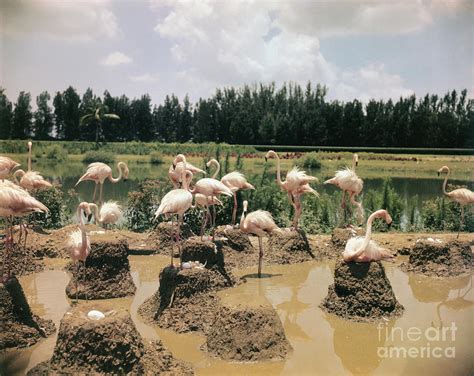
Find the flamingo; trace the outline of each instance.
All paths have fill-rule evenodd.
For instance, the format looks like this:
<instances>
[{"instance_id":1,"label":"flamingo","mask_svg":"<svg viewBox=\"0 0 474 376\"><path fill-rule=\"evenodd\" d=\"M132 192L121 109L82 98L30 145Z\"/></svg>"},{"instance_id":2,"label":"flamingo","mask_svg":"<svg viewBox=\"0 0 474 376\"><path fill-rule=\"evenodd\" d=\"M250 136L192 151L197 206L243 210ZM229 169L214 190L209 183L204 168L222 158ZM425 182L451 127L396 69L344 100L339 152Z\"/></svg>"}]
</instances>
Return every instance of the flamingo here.
<instances>
[{"instance_id":1,"label":"flamingo","mask_svg":"<svg viewBox=\"0 0 474 376\"><path fill-rule=\"evenodd\" d=\"M175 188L179 188L181 181L182 170L184 169L184 163L182 162L178 162L175 166L171 165L168 171L168 175L174 187ZM200 173L206 174L207 173L203 170L196 167L190 163L186 161L186 170L188 170L193 173L193 175Z\"/></svg>"},{"instance_id":2,"label":"flamingo","mask_svg":"<svg viewBox=\"0 0 474 376\"><path fill-rule=\"evenodd\" d=\"M89 216L91 213L90 204L86 202L81 202L77 209L77 215L79 219L79 229L78 229L70 234L67 245L68 252L76 267L76 303L78 300L77 296L78 292L78 281L79 265L79 261L85 262L87 258L90 253L91 248L90 241L86 232L84 223L83 218L83 213ZM85 267L84 269L84 281L85 279Z\"/></svg>"},{"instance_id":3,"label":"flamingo","mask_svg":"<svg viewBox=\"0 0 474 376\"><path fill-rule=\"evenodd\" d=\"M117 162L117 168L119 171L119 175L117 178L113 178L112 173L112 168L109 166L101 162L94 162L89 165L86 172L78 181L75 186L76 186L81 182L87 180L91 180L95 182L95 186L93 196L93 201L95 202L96 193L97 189L97 185L100 185L99 204L101 207L102 203L102 198L103 184L107 178L111 183L117 183L123 178L124 182L128 179L129 175L129 170L127 164L123 162Z\"/></svg>"},{"instance_id":4,"label":"flamingo","mask_svg":"<svg viewBox=\"0 0 474 376\"><path fill-rule=\"evenodd\" d=\"M438 171L438 177L442 173L447 173L444 181L442 187L443 194L460 204L461 210L460 227L457 236L458 239L460 231L464 224L464 205L474 204L474 192L466 188L461 188L453 190L449 192L446 191L446 187L448 178L450 174L450 169L446 166L442 166Z\"/></svg>"},{"instance_id":5,"label":"flamingo","mask_svg":"<svg viewBox=\"0 0 474 376\"><path fill-rule=\"evenodd\" d=\"M100 212L98 206L94 203L89 203L90 208L93 210L96 221L97 221L106 228L108 224L115 224L120 221L123 217L123 212L121 206L115 201L109 201L104 203L100 209Z\"/></svg>"},{"instance_id":6,"label":"flamingo","mask_svg":"<svg viewBox=\"0 0 474 376\"><path fill-rule=\"evenodd\" d=\"M28 191L38 190L52 187L52 184L42 177L38 171L32 171L32 143L30 140L27 145L28 145L28 168L26 172L22 169L18 169L13 175L17 184ZM21 179L18 182L18 177Z\"/></svg>"},{"instance_id":7,"label":"flamingo","mask_svg":"<svg viewBox=\"0 0 474 376\"><path fill-rule=\"evenodd\" d=\"M364 237L352 237L347 241L345 249L342 254L344 261L347 262L353 261L360 262L367 262L383 260L393 260L394 257L389 250L381 247L374 241L370 239L372 230L372 223L375 218L383 218L390 225L392 221L392 218L386 210L381 209L371 214L368 219L366 233Z\"/></svg>"},{"instance_id":8,"label":"flamingo","mask_svg":"<svg viewBox=\"0 0 474 376\"><path fill-rule=\"evenodd\" d=\"M246 199L243 203L243 211L240 222L240 229L245 233L249 233L258 236L259 242L259 253L258 276L260 279L264 252L263 248L262 237L265 236L274 231L278 231L279 227L275 223L270 213L266 211L260 210L254 211L247 214L248 202Z\"/></svg>"},{"instance_id":9,"label":"flamingo","mask_svg":"<svg viewBox=\"0 0 474 376\"><path fill-rule=\"evenodd\" d=\"M163 197L159 206L155 213L155 220L162 214L169 215L177 214L178 218L177 225L178 225L177 242L181 243L181 226L183 222L184 213L192 207L193 196L189 190L189 185L193 176L192 172L186 169L186 162L184 159L184 168L181 170L182 176L183 187L174 189L169 192ZM171 248L171 266L173 266L173 251ZM181 244L179 244L178 247L180 255L180 264L181 262Z\"/></svg>"},{"instance_id":10,"label":"flamingo","mask_svg":"<svg viewBox=\"0 0 474 376\"><path fill-rule=\"evenodd\" d=\"M13 242L12 217L23 217L35 212L45 213L49 211L47 207L39 201L33 197L25 190L11 182L6 180L0 182L0 216L5 217L7 224L7 233L5 239L4 268L6 264L7 255L10 251ZM25 234L25 244L26 246L27 234L27 230L25 226L20 223L20 231L19 242L21 241L22 227ZM10 271L8 271L7 281L10 275Z\"/></svg>"},{"instance_id":11,"label":"flamingo","mask_svg":"<svg viewBox=\"0 0 474 376\"><path fill-rule=\"evenodd\" d=\"M209 206L218 205L222 206L224 204L216 197L209 197L199 193L196 193L194 197L195 207L204 209L203 214L204 215L203 220L203 224L202 222L200 237L201 235L201 240L203 240L204 230L210 215L209 210Z\"/></svg>"},{"instance_id":12,"label":"flamingo","mask_svg":"<svg viewBox=\"0 0 474 376\"><path fill-rule=\"evenodd\" d=\"M8 157L0 156L0 179L3 181L11 172L13 170L19 166L21 164L17 162Z\"/></svg>"},{"instance_id":13,"label":"flamingo","mask_svg":"<svg viewBox=\"0 0 474 376\"><path fill-rule=\"evenodd\" d=\"M343 169L336 171L335 177L325 181L324 184L332 184L341 189L343 193L342 194L342 200L341 207L345 210L345 193L347 192L350 198L350 202L357 207L356 215L360 224L364 218L364 211L363 207L361 203L355 200L355 196L359 195L363 188L363 180L358 177L356 173L356 166L358 166L358 155L354 153L353 157L352 168L347 167Z\"/></svg>"},{"instance_id":14,"label":"flamingo","mask_svg":"<svg viewBox=\"0 0 474 376\"><path fill-rule=\"evenodd\" d=\"M192 195L199 193L211 198L212 201L214 199L212 198L221 194L226 195L230 197L233 196L232 191L226 186L218 180L214 178L202 178L196 182L194 188L190 191ZM173 162L174 167L179 162L184 162L186 165L186 157L182 154L178 154ZM212 237L214 238L215 219L216 215L215 205L213 205Z\"/></svg>"},{"instance_id":15,"label":"flamingo","mask_svg":"<svg viewBox=\"0 0 474 376\"><path fill-rule=\"evenodd\" d=\"M302 211L300 197L301 193L308 193L309 191L308 187L300 188L304 186L309 185L309 183L317 180L317 178L312 176L307 175L305 171L302 171L295 165L292 170L287 173L285 181L281 181L280 163L280 159L278 155L275 151L271 150L266 153L265 160L266 162L268 158L277 158L277 183L281 188L282 190L286 191L290 202L295 208L295 213L293 221L293 228L297 230L298 226L299 217Z\"/></svg>"}]
</instances>

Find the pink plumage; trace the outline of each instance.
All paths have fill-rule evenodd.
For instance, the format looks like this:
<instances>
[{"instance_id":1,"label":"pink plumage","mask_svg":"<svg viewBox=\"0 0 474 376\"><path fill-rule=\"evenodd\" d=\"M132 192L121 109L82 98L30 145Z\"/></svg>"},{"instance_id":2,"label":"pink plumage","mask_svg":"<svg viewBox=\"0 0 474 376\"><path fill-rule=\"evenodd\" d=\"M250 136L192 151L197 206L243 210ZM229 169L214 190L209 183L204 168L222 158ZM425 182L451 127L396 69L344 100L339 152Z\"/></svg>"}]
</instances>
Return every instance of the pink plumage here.
<instances>
[{"instance_id":1,"label":"pink plumage","mask_svg":"<svg viewBox=\"0 0 474 376\"><path fill-rule=\"evenodd\" d=\"M236 171L228 173L221 178L221 182L234 192L238 190L255 189L253 185L249 183L243 174L237 171Z\"/></svg>"},{"instance_id":2,"label":"pink plumage","mask_svg":"<svg viewBox=\"0 0 474 376\"><path fill-rule=\"evenodd\" d=\"M0 156L0 179L5 179L10 174L12 170L21 165L17 162L8 157Z\"/></svg>"},{"instance_id":3,"label":"pink plumage","mask_svg":"<svg viewBox=\"0 0 474 376\"><path fill-rule=\"evenodd\" d=\"M29 191L38 190L52 187L53 185L40 175L40 173L36 171L28 171L26 172L20 169L14 172L14 176L18 184L23 188ZM18 181L18 177L21 179Z\"/></svg>"},{"instance_id":4,"label":"pink plumage","mask_svg":"<svg viewBox=\"0 0 474 376\"><path fill-rule=\"evenodd\" d=\"M174 187L177 188L179 187L179 183L181 183L181 177L183 173L184 166L184 162L178 162L173 169L173 165L171 165L168 171L168 175ZM186 170L192 172L193 174L200 173L206 174L207 173L203 170L198 168L187 162L186 163Z\"/></svg>"},{"instance_id":5,"label":"pink plumage","mask_svg":"<svg viewBox=\"0 0 474 376\"><path fill-rule=\"evenodd\" d=\"M48 212L48 208L43 204L32 196L25 190L9 181L0 182L0 216L4 217L9 216L20 217L28 215L34 212Z\"/></svg>"}]
</instances>

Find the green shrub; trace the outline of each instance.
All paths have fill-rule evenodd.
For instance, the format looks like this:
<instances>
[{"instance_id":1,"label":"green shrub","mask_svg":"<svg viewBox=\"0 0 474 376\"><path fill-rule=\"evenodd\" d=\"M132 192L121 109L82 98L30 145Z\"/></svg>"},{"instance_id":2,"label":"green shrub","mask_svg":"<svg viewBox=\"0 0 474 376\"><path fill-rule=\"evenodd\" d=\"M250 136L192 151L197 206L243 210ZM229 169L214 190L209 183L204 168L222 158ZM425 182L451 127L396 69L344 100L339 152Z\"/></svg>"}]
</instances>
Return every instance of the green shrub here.
<instances>
[{"instance_id":1,"label":"green shrub","mask_svg":"<svg viewBox=\"0 0 474 376\"><path fill-rule=\"evenodd\" d=\"M60 188L53 186L53 187L45 189L38 191L34 194L35 198L45 205L49 210L49 212L45 214L41 213L36 213L32 215L37 225L43 228L53 229L62 227L65 219L65 211L64 194Z\"/></svg>"},{"instance_id":2,"label":"green shrub","mask_svg":"<svg viewBox=\"0 0 474 376\"><path fill-rule=\"evenodd\" d=\"M163 164L164 162L163 156L161 152L155 151L150 154L150 163L153 164Z\"/></svg>"},{"instance_id":3,"label":"green shrub","mask_svg":"<svg viewBox=\"0 0 474 376\"><path fill-rule=\"evenodd\" d=\"M423 201L423 208L421 214L421 218L425 231L459 231L460 227L461 209L459 204L443 196L432 200ZM474 232L474 214L472 207L466 206L464 208L464 224L463 231Z\"/></svg>"},{"instance_id":4,"label":"green shrub","mask_svg":"<svg viewBox=\"0 0 474 376\"><path fill-rule=\"evenodd\" d=\"M58 145L51 145L46 148L46 158L53 160L57 162L63 162L67 160L68 158L68 151L62 147Z\"/></svg>"},{"instance_id":5,"label":"green shrub","mask_svg":"<svg viewBox=\"0 0 474 376\"><path fill-rule=\"evenodd\" d=\"M115 159L115 155L110 152L107 152L102 150L98 150L96 151L88 151L83 158L82 161L86 163L100 162L105 163L113 163Z\"/></svg>"},{"instance_id":6,"label":"green shrub","mask_svg":"<svg viewBox=\"0 0 474 376\"><path fill-rule=\"evenodd\" d=\"M314 152L310 152L312 153L307 153L304 158L302 163L303 167L313 169L320 169L321 167L321 163L318 158L318 154Z\"/></svg>"},{"instance_id":7,"label":"green shrub","mask_svg":"<svg viewBox=\"0 0 474 376\"><path fill-rule=\"evenodd\" d=\"M127 221L128 228L133 231L141 232L146 231L154 227L154 214L158 207L159 200L167 191L166 187L162 187L158 181L151 180L147 180L140 183L137 191L129 192L128 197L127 208L125 214Z\"/></svg>"}]
</instances>

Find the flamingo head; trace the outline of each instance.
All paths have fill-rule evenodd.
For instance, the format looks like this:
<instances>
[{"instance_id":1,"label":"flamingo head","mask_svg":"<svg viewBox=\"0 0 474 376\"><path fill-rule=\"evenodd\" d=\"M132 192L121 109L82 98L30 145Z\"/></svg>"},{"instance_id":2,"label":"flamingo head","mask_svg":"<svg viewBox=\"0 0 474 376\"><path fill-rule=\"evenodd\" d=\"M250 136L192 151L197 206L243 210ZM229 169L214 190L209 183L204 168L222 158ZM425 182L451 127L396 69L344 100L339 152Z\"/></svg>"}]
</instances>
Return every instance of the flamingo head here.
<instances>
[{"instance_id":1,"label":"flamingo head","mask_svg":"<svg viewBox=\"0 0 474 376\"><path fill-rule=\"evenodd\" d=\"M447 173L449 172L449 168L446 166L444 166L440 168L437 173L438 173L438 175L439 177L441 173Z\"/></svg>"},{"instance_id":2,"label":"flamingo head","mask_svg":"<svg viewBox=\"0 0 474 376\"><path fill-rule=\"evenodd\" d=\"M178 154L174 159L172 163L173 169L173 171L176 167L177 163L182 162L186 162L186 157L182 154Z\"/></svg>"},{"instance_id":3,"label":"flamingo head","mask_svg":"<svg viewBox=\"0 0 474 376\"><path fill-rule=\"evenodd\" d=\"M272 150L269 150L266 155L265 157L265 161L267 161L268 158L277 158L278 156L276 152Z\"/></svg>"},{"instance_id":4,"label":"flamingo head","mask_svg":"<svg viewBox=\"0 0 474 376\"><path fill-rule=\"evenodd\" d=\"M32 146L32 142L30 140L27 144L28 148L28 151L31 150Z\"/></svg>"},{"instance_id":5,"label":"flamingo head","mask_svg":"<svg viewBox=\"0 0 474 376\"><path fill-rule=\"evenodd\" d=\"M249 201L245 200L243 202L243 214L245 215L247 213L248 207L248 202Z\"/></svg>"},{"instance_id":6,"label":"flamingo head","mask_svg":"<svg viewBox=\"0 0 474 376\"><path fill-rule=\"evenodd\" d=\"M392 217L390 215L387 210L382 209L377 211L373 214L375 218L381 218L385 219L386 223L389 225L391 225L392 221Z\"/></svg>"},{"instance_id":7,"label":"flamingo head","mask_svg":"<svg viewBox=\"0 0 474 376\"><path fill-rule=\"evenodd\" d=\"M353 156L353 160L354 160L356 166L358 166L358 161L359 157L358 159L358 154L355 153Z\"/></svg>"},{"instance_id":8,"label":"flamingo head","mask_svg":"<svg viewBox=\"0 0 474 376\"><path fill-rule=\"evenodd\" d=\"M216 166L220 165L219 164L219 163L216 159L213 159L209 160L206 164L206 169L210 167L210 166L214 164Z\"/></svg>"},{"instance_id":9,"label":"flamingo head","mask_svg":"<svg viewBox=\"0 0 474 376\"><path fill-rule=\"evenodd\" d=\"M79 204L79 208L85 213L87 217L91 216L92 212L91 214L90 204L87 202L82 202Z\"/></svg>"},{"instance_id":10,"label":"flamingo head","mask_svg":"<svg viewBox=\"0 0 474 376\"><path fill-rule=\"evenodd\" d=\"M127 165L128 164L126 164L122 162L123 170L123 181L127 181L129 177L129 169Z\"/></svg>"}]
</instances>

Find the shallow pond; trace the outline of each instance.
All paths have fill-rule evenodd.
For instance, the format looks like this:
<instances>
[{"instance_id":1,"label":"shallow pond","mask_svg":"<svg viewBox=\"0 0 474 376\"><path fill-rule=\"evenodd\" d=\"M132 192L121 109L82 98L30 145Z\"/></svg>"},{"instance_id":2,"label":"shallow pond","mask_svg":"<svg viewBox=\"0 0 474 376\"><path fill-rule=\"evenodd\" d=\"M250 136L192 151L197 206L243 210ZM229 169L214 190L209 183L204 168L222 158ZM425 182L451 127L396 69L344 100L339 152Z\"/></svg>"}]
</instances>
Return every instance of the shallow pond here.
<instances>
[{"instance_id":1,"label":"shallow pond","mask_svg":"<svg viewBox=\"0 0 474 376\"><path fill-rule=\"evenodd\" d=\"M318 306L326 295L328 286L333 282L334 262L312 262L295 265L279 266L264 266L265 278L260 279L254 278L254 269L238 271L238 275L245 278L246 282L237 287L219 292L225 305L270 303L278 313L293 350L284 361L249 363L230 363L212 358L199 349L205 338L196 334L179 334L144 324L137 315L137 307L158 289L158 274L169 258L160 256L130 256L131 270L138 291L133 298L113 300L114 304L130 307L132 317L139 331L145 338L160 338L168 349L177 357L192 363L197 375L248 374L273 374L304 375L315 374L334 375L351 373L380 375L395 374L463 375L472 373L474 369L472 350L474 303L474 293L472 289L472 276L443 280L416 276L404 273L394 264L384 264L386 272L399 301L406 308L401 318L376 324L352 323L324 313ZM54 321L57 326L70 304L63 291L69 279L68 274L61 270L62 262L52 261L54 269L21 278L21 282L31 306L35 312ZM28 349L11 351L0 355L0 364L6 374L20 375L38 363L51 357L56 338L53 336ZM417 340L413 334L418 329L421 334Z\"/></svg>"}]
</instances>

